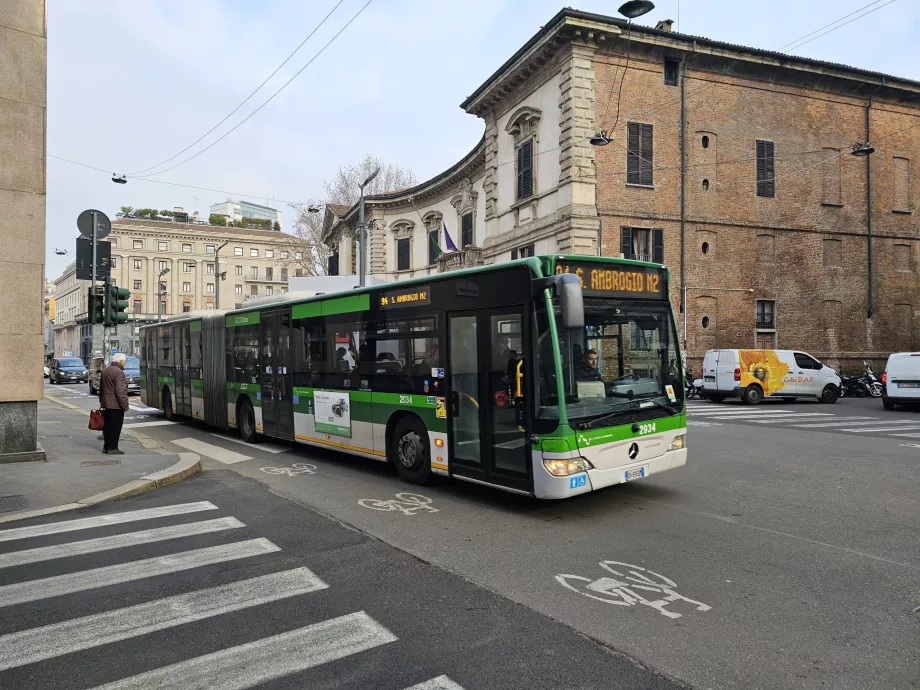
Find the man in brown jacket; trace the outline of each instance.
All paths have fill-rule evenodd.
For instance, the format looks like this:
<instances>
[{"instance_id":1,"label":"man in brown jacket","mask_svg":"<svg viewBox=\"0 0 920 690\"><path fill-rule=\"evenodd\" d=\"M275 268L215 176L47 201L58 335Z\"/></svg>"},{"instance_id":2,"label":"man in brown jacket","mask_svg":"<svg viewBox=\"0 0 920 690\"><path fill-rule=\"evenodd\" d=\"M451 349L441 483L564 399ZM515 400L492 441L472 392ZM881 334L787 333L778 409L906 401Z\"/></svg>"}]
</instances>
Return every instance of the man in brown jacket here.
<instances>
[{"instance_id":1,"label":"man in brown jacket","mask_svg":"<svg viewBox=\"0 0 920 690\"><path fill-rule=\"evenodd\" d=\"M129 408L129 404L127 383L124 373L126 358L125 354L117 353L112 358L112 362L101 374L99 388L99 398L104 418L103 438L104 442L103 454L125 454L118 447L119 439L124 419L124 414Z\"/></svg>"}]
</instances>

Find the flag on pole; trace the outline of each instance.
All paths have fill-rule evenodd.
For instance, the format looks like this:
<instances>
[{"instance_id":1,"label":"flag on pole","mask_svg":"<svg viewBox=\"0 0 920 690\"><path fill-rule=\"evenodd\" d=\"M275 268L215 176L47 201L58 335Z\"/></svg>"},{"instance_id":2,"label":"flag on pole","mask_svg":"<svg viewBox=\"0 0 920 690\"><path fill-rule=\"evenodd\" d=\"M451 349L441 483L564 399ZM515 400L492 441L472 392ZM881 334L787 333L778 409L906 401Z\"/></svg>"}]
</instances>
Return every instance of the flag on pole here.
<instances>
[{"instance_id":1,"label":"flag on pole","mask_svg":"<svg viewBox=\"0 0 920 690\"><path fill-rule=\"evenodd\" d=\"M440 248L436 230L428 233L429 238L431 246L433 250L433 258L436 260L443 252Z\"/></svg>"},{"instance_id":2,"label":"flag on pole","mask_svg":"<svg viewBox=\"0 0 920 690\"><path fill-rule=\"evenodd\" d=\"M446 227L446 223L443 223L443 228L447 250L453 252L459 251L457 247L452 240L450 236Z\"/></svg>"}]
</instances>

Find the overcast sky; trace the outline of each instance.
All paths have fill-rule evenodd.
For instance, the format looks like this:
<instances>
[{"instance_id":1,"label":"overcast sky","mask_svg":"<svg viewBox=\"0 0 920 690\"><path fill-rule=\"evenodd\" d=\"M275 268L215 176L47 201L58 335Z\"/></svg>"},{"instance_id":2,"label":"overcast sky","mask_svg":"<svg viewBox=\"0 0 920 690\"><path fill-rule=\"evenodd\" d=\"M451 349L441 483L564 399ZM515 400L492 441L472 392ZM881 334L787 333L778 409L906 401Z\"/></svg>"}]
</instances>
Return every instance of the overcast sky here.
<instances>
[{"instance_id":1,"label":"overcast sky","mask_svg":"<svg viewBox=\"0 0 920 690\"><path fill-rule=\"evenodd\" d=\"M338 168L370 153L413 170L421 182L451 166L477 143L484 127L479 119L463 112L458 105L569 0L374 0L349 27L275 99L233 133L194 160L153 178L160 181L258 196L293 216L285 202L322 197L322 183ZM48 0L48 153L123 174L146 169L180 151L217 123L273 71L337 3L330 0ZM741 0L682 0L678 17L678 0L656 0L656 9L639 22L653 25L660 19L679 19L678 31L765 49L776 49L867 4L871 0L807 0L794 3L770 3ZM54 255L53 248L73 249L78 212L94 206L114 217L120 206L196 209L206 217L210 204L226 199L227 194L138 180L117 186L103 173L49 158L47 174L47 277L53 280L73 257ZM920 80L920 1L900 0L802 47L797 54ZM344 0L327 22L262 90L214 134L158 171L184 160L248 115L318 52L368 0ZM620 1L579 0L578 9L614 15Z\"/></svg>"}]
</instances>

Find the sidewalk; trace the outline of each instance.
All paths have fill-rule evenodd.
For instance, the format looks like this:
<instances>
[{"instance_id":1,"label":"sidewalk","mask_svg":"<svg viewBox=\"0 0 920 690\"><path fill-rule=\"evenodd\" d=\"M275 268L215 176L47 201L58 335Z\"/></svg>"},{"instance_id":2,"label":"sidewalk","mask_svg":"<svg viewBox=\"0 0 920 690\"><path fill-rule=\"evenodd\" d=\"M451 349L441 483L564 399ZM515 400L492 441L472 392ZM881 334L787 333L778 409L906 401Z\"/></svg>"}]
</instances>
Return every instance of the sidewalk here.
<instances>
[{"instance_id":1,"label":"sidewalk","mask_svg":"<svg viewBox=\"0 0 920 690\"><path fill-rule=\"evenodd\" d=\"M200 460L194 453L175 453L164 450L152 439L142 434L128 430L122 432L119 444L125 455L111 456L103 454L100 433L87 429L89 413L45 398L38 403L38 422L39 442L46 452L47 461L0 464L0 523L22 518L33 511L74 509L151 490L193 474L200 469Z\"/></svg>"}]
</instances>

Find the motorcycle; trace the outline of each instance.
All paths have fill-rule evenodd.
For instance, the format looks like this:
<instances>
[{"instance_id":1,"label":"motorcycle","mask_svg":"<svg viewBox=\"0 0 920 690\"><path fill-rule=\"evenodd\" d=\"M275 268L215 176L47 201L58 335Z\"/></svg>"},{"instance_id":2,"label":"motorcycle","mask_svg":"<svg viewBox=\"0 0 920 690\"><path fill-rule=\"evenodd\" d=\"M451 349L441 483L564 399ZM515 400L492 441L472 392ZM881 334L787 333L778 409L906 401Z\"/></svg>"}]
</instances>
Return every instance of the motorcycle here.
<instances>
[{"instance_id":1,"label":"motorcycle","mask_svg":"<svg viewBox=\"0 0 920 690\"><path fill-rule=\"evenodd\" d=\"M879 379L874 373L871 367L871 363L864 361L865 373L859 380L865 383L871 396L876 398L882 396L883 389L883 385Z\"/></svg>"},{"instance_id":2,"label":"motorcycle","mask_svg":"<svg viewBox=\"0 0 920 690\"><path fill-rule=\"evenodd\" d=\"M694 379L691 371L689 368L685 370L685 398L688 400L696 398L704 399L705 395L703 389L703 379L701 378Z\"/></svg>"},{"instance_id":3,"label":"motorcycle","mask_svg":"<svg viewBox=\"0 0 920 690\"><path fill-rule=\"evenodd\" d=\"M841 375L840 392L840 397L868 397L872 395L868 383L863 380L863 377L849 376L845 376Z\"/></svg>"}]
</instances>

